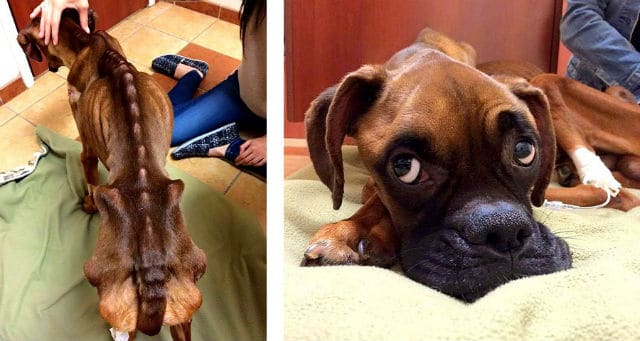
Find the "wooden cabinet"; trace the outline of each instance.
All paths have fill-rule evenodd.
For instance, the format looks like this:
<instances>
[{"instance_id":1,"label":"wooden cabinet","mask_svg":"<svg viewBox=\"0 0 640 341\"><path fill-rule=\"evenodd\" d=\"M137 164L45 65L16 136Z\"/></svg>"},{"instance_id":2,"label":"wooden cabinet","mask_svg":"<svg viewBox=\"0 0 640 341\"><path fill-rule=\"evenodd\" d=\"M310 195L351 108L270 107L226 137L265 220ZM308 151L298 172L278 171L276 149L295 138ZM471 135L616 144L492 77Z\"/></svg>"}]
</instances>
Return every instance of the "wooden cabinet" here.
<instances>
[{"instance_id":1,"label":"wooden cabinet","mask_svg":"<svg viewBox=\"0 0 640 341\"><path fill-rule=\"evenodd\" d=\"M89 2L90 6L94 9L98 17L96 21L96 30L107 30L137 10L143 8L148 4L148 0L114 0L106 1L94 0ZM30 20L29 15L34 8L42 1L40 0L8 0L16 25L18 31L29 23ZM37 62L29 60L33 74L36 76L47 70L47 62Z\"/></svg>"},{"instance_id":2,"label":"wooden cabinet","mask_svg":"<svg viewBox=\"0 0 640 341\"><path fill-rule=\"evenodd\" d=\"M412 43L421 29L427 26L442 32L455 39L466 41L476 48L479 62L502 59L524 60L534 63L546 71L555 72L557 67L558 39L558 28L563 0L421 0L365 0L360 1L324 0L286 0L285 5L285 66L286 118L285 137L304 137L300 123L309 104L323 89L336 83L342 76L366 63L382 63L398 50Z\"/></svg>"}]
</instances>

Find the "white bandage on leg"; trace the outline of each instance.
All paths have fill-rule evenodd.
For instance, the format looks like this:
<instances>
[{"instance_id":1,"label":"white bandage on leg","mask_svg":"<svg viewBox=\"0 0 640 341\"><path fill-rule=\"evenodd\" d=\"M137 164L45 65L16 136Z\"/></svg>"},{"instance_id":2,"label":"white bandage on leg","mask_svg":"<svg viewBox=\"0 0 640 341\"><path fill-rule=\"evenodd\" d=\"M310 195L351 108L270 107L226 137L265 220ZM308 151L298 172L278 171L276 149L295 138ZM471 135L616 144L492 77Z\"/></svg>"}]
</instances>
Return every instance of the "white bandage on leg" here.
<instances>
[{"instance_id":1,"label":"white bandage on leg","mask_svg":"<svg viewBox=\"0 0 640 341\"><path fill-rule=\"evenodd\" d=\"M589 184L607 191L611 196L615 197L619 192L621 188L621 184L615 179L611 172L597 155L584 147L580 147L568 153L575 164L581 180L583 184Z\"/></svg>"},{"instance_id":2,"label":"white bandage on leg","mask_svg":"<svg viewBox=\"0 0 640 341\"><path fill-rule=\"evenodd\" d=\"M115 330L114 328L110 328L109 330L111 335L114 340L115 341L128 341L129 337L129 333L127 332Z\"/></svg>"}]
</instances>

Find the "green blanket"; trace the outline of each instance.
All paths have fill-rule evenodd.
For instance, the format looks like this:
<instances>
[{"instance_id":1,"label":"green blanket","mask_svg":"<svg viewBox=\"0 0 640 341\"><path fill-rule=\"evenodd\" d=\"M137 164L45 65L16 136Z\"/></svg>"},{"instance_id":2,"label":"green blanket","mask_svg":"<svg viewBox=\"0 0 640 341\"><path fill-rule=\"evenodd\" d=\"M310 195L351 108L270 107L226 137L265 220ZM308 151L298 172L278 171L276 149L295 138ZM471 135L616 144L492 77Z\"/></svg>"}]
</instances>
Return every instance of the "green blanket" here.
<instances>
[{"instance_id":1,"label":"green blanket","mask_svg":"<svg viewBox=\"0 0 640 341\"><path fill-rule=\"evenodd\" d=\"M347 218L358 209L361 189L368 175L358 161L356 147L345 147L345 201L339 211L333 211L329 190L319 181L311 168L304 169L285 182L285 339L290 340L527 340L640 340L640 207L626 213L610 209L564 210L535 209L536 217L570 244L574 261L572 269L558 273L521 279L503 285L472 304L463 303L409 279L398 271L364 266L343 266L304 268L298 266L310 238L321 225Z\"/></svg>"},{"instance_id":2,"label":"green blanket","mask_svg":"<svg viewBox=\"0 0 640 341\"><path fill-rule=\"evenodd\" d=\"M81 210L79 204L86 190L79 157L80 145L39 126L36 132L40 139L50 147L51 152L41 160L35 172L21 181L0 185L0 340L111 340L108 330L109 326L98 314L98 292L83 276L83 263L93 252L99 224L99 215L88 215ZM192 328L193 340L264 340L266 333L266 245L265 238L253 214L238 207L204 184L173 167L168 167L170 177L183 179L185 186L181 206L192 239L207 254L207 271L197 284L203 295L203 304L193 317ZM151 338L139 332L136 340L171 340L168 327L164 327L157 337ZM101 169L102 179L106 178L105 170Z\"/></svg>"}]
</instances>

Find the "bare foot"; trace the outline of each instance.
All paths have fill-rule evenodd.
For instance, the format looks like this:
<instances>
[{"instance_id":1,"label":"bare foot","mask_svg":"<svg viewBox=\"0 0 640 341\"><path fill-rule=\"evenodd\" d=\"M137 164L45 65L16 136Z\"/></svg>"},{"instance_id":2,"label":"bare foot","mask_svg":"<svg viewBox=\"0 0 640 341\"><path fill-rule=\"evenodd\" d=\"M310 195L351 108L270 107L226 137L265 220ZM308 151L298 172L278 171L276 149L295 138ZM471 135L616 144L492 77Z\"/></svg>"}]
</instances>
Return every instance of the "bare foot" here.
<instances>
[{"instance_id":1,"label":"bare foot","mask_svg":"<svg viewBox=\"0 0 640 341\"><path fill-rule=\"evenodd\" d=\"M208 154L208 156L213 157L224 157L227 149L228 149L229 145L228 143L227 145L225 145L209 149Z\"/></svg>"},{"instance_id":2,"label":"bare foot","mask_svg":"<svg viewBox=\"0 0 640 341\"><path fill-rule=\"evenodd\" d=\"M179 64L178 64L174 73L174 78L179 79L180 79L185 75L193 70L194 70L198 73L201 78L205 78L201 71L193 67L181 63Z\"/></svg>"}]
</instances>

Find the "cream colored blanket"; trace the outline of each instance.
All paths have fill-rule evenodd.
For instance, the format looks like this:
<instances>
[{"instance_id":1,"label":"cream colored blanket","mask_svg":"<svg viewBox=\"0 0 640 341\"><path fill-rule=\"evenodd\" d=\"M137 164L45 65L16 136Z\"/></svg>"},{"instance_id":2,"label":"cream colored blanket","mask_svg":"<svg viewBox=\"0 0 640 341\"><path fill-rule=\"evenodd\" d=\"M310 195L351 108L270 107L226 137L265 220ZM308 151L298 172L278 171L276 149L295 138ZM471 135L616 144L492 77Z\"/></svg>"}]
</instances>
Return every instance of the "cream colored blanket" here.
<instances>
[{"instance_id":1,"label":"cream colored blanket","mask_svg":"<svg viewBox=\"0 0 640 341\"><path fill-rule=\"evenodd\" d=\"M358 161L356 147L344 147L346 181L345 200L340 211L333 211L329 191L317 178L311 167L301 170L285 182L285 340L589 340L640 340L640 207L626 213L610 209L568 210L535 209L536 217L569 243L573 256L573 268L567 271L517 280L503 285L472 304L466 304L411 280L398 271L372 267L346 266L303 268L298 266L309 239L321 225L349 217L359 206L359 196L367 175Z\"/></svg>"}]
</instances>

